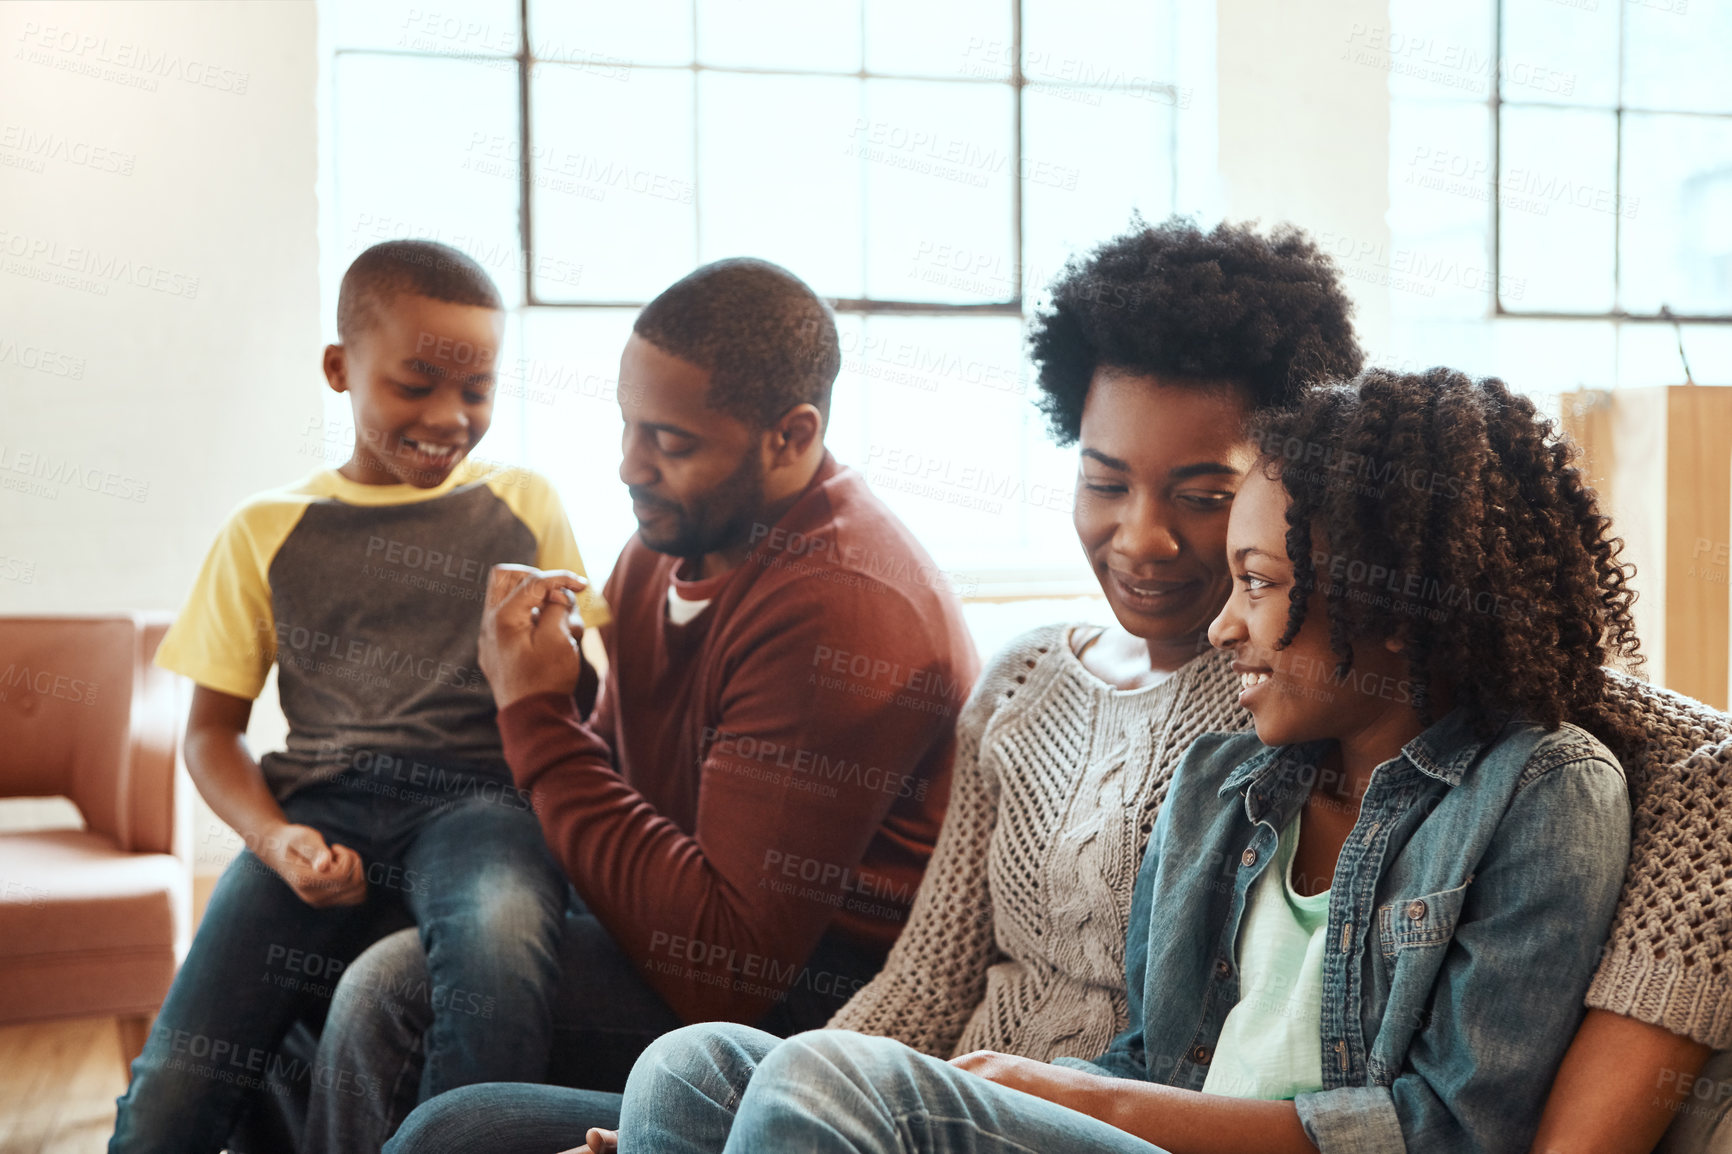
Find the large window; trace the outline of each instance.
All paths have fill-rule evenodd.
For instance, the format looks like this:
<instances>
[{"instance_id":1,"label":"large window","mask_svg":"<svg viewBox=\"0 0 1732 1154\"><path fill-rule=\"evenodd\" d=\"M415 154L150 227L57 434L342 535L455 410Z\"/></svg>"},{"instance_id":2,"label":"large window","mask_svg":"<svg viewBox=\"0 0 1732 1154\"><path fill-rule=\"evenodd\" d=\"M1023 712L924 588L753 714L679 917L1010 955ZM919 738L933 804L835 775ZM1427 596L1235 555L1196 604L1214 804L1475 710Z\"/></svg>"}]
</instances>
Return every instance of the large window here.
<instances>
[{"instance_id":1,"label":"large window","mask_svg":"<svg viewBox=\"0 0 1732 1154\"><path fill-rule=\"evenodd\" d=\"M1732 5L1691 0L1392 0L1389 26L1354 43L1355 60L1389 69L1391 94L1390 250L1385 256L1393 320L1390 361L1451 364L1501 375L1530 392L1681 382L1680 336L1698 381L1732 384L1732 76L1725 59L1732 37Z\"/></svg>"},{"instance_id":2,"label":"large window","mask_svg":"<svg viewBox=\"0 0 1732 1154\"><path fill-rule=\"evenodd\" d=\"M1671 0L1607 1L1501 0L1499 56L1506 60L1496 92L1496 139L1500 195L1494 200L1500 277L1524 287L1516 299L1498 301L1503 313L1659 317L1663 308L1678 315L1732 322L1732 35L1732 5Z\"/></svg>"},{"instance_id":3,"label":"large window","mask_svg":"<svg viewBox=\"0 0 1732 1154\"><path fill-rule=\"evenodd\" d=\"M1177 126L1197 82L1180 83L1173 6L1163 0L839 0L647 0L632 4L486 0L436 6L344 1L325 5L331 51L326 289L361 248L392 236L430 236L466 249L491 268L513 308L499 411L481 454L526 463L552 476L565 496L585 552L603 572L633 526L617 477L619 420L613 392L618 357L637 307L698 263L747 254L783 263L838 306L844 355L827 441L839 458L861 470L967 593L1002 583L1090 588L1069 519L1075 457L1047 441L1020 346L1023 320L1066 256L1124 228L1134 211L1156 220L1175 208Z\"/></svg>"}]
</instances>

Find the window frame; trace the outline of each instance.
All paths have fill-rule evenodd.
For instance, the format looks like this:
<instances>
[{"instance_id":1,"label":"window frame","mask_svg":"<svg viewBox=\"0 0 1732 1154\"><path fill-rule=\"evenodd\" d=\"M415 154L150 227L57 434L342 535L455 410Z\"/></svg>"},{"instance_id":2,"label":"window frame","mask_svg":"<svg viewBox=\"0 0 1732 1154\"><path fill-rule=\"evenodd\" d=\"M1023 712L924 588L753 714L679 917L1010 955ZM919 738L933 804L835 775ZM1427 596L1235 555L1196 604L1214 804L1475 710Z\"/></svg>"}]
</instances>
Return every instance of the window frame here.
<instances>
[{"instance_id":1,"label":"window frame","mask_svg":"<svg viewBox=\"0 0 1732 1154\"><path fill-rule=\"evenodd\" d=\"M1024 71L1024 0L1000 0L1009 5L1009 59L1004 76L937 76L921 72L874 71L863 66L850 71L702 64L695 43L692 60L682 64L629 64L646 72L832 78L866 80L910 80L1010 87L1012 91L1010 165L1012 292L1002 300L954 303L867 297L825 298L839 315L894 317L1014 318L1024 323L1034 305L1025 258L1027 200L1023 186L1026 93L1092 91L1139 96L1173 108L1188 107L1189 93L1176 70L1163 80L1130 80L1117 76L1105 81L1047 79ZM391 57L479 62L515 69L518 155L523 158L517 176L517 235L521 260L520 299L508 308L520 318L539 310L640 310L648 299L546 300L535 292L535 235L533 141L534 80L537 65L561 66L581 62L536 56L532 50L531 0L515 0L516 50L507 52L503 36L497 49L473 50L346 45L328 42L320 57L326 94L336 63L345 57ZM966 566L970 589L960 597L965 602L993 603L1102 597L1092 573L1074 566L1047 566L1035 555L1002 562ZM1166 142L1169 199L1176 205L1184 178L1179 165L1185 150L1176 131ZM333 137L334 121L326 121L320 132L322 151ZM1163 35L1179 36L1179 16L1176 7ZM694 163L694 198L701 196L702 174ZM695 29L699 0L690 0ZM334 98L327 106L328 115L337 115ZM700 132L694 117L694 150ZM339 179L333 168L322 179ZM694 104L701 98L694 83Z\"/></svg>"},{"instance_id":2,"label":"window frame","mask_svg":"<svg viewBox=\"0 0 1732 1154\"><path fill-rule=\"evenodd\" d=\"M1623 213L1613 213L1612 264L1613 309L1595 312L1509 309L1504 305L1501 242L1503 208L1501 190L1503 168L1502 113L1505 103L1522 108L1591 109L1614 113L1613 185L1614 203L1622 205L1624 165L1623 153L1625 112L1643 115L1692 116L1732 121L1732 112L1709 112L1628 106L1624 101L1624 78L1627 12L1623 0L1616 0L1618 16L1617 49L1617 94L1614 106L1567 104L1542 100L1508 100L1503 99L1504 19L1508 0L1496 0L1493 18L1493 61L1498 63L1490 86L1491 142L1494 194L1491 198L1490 261L1492 272L1492 317L1522 320L1598 321L1677 324L1732 324L1732 309L1724 313L1683 314L1665 308L1659 313L1633 313L1615 305L1621 298Z\"/></svg>"},{"instance_id":3,"label":"window frame","mask_svg":"<svg viewBox=\"0 0 1732 1154\"><path fill-rule=\"evenodd\" d=\"M694 59L686 64L632 64L628 67L659 72L690 71L694 77L706 73L767 76L850 77L861 81L917 79L926 82L1008 86L1013 92L1010 167L1016 177L1011 181L1012 257L1012 293L1002 301L953 303L874 297L826 298L837 313L906 315L999 316L1024 317L1029 302L1024 281L1024 213L1023 178L1024 96L1029 87L1043 87L1037 82L1031 84L1023 70L1023 0L1006 0L1010 7L1010 61L1008 77L1001 79L961 75L947 77L870 71L863 66L852 73L702 64L694 45ZM518 46L515 55L496 57L516 61L521 166L519 176L519 232L524 259L523 308L592 309L642 308L648 300L552 301L540 298L535 291L533 271L535 264L532 152L532 92L534 72L538 64L562 65L560 60L542 60L533 55L530 18L531 0L518 0ZM1176 106L1181 94L1176 82L1111 86L1165 97ZM694 162L693 173L694 212L701 193L702 173ZM1175 186L1178 179L1176 154L1170 167ZM1081 83L1069 86L1084 89L1103 86ZM368 49L338 49L337 53L373 51ZM861 18L864 25L867 0L862 0ZM692 0L694 28L698 0ZM694 117L694 150L698 131ZM417 51L409 55L440 55ZM694 83L694 104L699 99Z\"/></svg>"}]
</instances>

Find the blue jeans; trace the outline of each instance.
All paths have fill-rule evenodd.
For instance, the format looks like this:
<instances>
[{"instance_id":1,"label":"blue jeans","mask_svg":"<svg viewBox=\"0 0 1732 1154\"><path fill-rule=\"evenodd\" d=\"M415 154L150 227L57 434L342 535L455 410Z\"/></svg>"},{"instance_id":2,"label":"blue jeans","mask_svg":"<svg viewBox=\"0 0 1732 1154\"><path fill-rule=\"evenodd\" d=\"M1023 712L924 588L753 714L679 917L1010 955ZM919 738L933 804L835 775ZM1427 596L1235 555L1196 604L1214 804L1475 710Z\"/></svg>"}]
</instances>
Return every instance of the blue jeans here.
<instances>
[{"instance_id":1,"label":"blue jeans","mask_svg":"<svg viewBox=\"0 0 1732 1154\"><path fill-rule=\"evenodd\" d=\"M620 1094L645 1047L681 1024L596 919L578 906L569 913L562 948L562 982L554 1004L554 1040L548 1076L563 1085L477 1084L445 1094L414 1109L385 1149L387 1154L459 1154L476 1149L495 1154L543 1154L581 1144L589 1126L618 1127ZM409 1081L414 1065L412 1039L416 1022L377 1015L359 1023L345 1004L348 987L357 980L378 981L387 973L412 977L417 952L413 937L402 933L371 948L344 979L319 1049L332 1063L364 1071L388 1086ZM789 995L759 1021L771 1039L823 1025L882 964L882 958L827 938L813 951ZM343 1101L355 1123L334 1126L320 1102L337 1102L337 1096L316 1090L309 1125L308 1148L348 1152L377 1150L380 1133L389 1133L395 1119L368 1117L377 1107L405 1101L390 1092L373 1101Z\"/></svg>"},{"instance_id":2,"label":"blue jeans","mask_svg":"<svg viewBox=\"0 0 1732 1154\"><path fill-rule=\"evenodd\" d=\"M859 1154L863 1152L942 1154L1039 1154L1084 1150L1106 1154L1161 1154L1161 1149L1094 1118L986 1080L888 1039L835 1030L810 1031L785 1040L743 1026L703 1023L666 1035L647 1049L628 1080L621 1113L620 1154L737 1154L761 1151L799 1151L803 1154Z\"/></svg>"},{"instance_id":3,"label":"blue jeans","mask_svg":"<svg viewBox=\"0 0 1732 1154\"><path fill-rule=\"evenodd\" d=\"M385 1089L353 1068L296 1059L278 1051L284 1035L297 1018L317 1017L350 960L383 931L412 916L428 955L434 1013L420 1097L476 1081L542 1077L550 1040L548 1003L555 981L559 915L569 888L550 854L529 804L502 768L447 765L439 772L417 763L416 789L400 788L358 770L306 788L284 800L287 817L359 852L369 881L367 900L356 907L313 909L254 854L244 850L223 875L120 1101L111 1154L163 1151L218 1152L256 1091L301 1082L326 1092L363 1100L379 1097Z\"/></svg>"}]
</instances>

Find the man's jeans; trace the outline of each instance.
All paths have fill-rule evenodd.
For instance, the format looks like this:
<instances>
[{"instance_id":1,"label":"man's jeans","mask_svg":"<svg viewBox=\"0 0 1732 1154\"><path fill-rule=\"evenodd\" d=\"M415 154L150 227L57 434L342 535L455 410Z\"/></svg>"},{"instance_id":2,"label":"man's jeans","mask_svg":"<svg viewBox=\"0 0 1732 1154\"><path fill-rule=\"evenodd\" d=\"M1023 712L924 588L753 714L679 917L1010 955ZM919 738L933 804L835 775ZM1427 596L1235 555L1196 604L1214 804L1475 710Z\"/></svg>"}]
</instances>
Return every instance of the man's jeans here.
<instances>
[{"instance_id":1,"label":"man's jeans","mask_svg":"<svg viewBox=\"0 0 1732 1154\"><path fill-rule=\"evenodd\" d=\"M300 1081L328 1093L365 1101L378 1098L386 1089L354 1069L316 1061L311 1067L278 1051L284 1034L298 1017L315 1017L350 960L407 909L430 958L431 989L412 991L433 1001L429 1056L416 1093L424 1098L473 1081L541 1077L546 1063L550 995L557 978L555 951L567 885L544 843L538 822L503 770L448 766L410 792L356 770L293 794L283 803L286 816L361 854L369 884L363 905L315 910L249 851L243 851L223 875L122 1097L110 1150L116 1154L153 1151L216 1152L227 1143L237 1117L258 1089ZM379 989L368 995L384 1001L405 991Z\"/></svg>"},{"instance_id":2,"label":"man's jeans","mask_svg":"<svg viewBox=\"0 0 1732 1154\"><path fill-rule=\"evenodd\" d=\"M986 1080L888 1039L821 1029L783 1040L747 1027L712 1023L688 1027L663 1037L646 1050L628 1081L621 1112L620 1149L643 1154L721 1154L725 1152L799 1151L803 1154L855 1154L859 1151L918 1151L922 1154L1012 1154L1085 1150L1111 1154L1161 1154L1160 1149L1094 1118Z\"/></svg>"},{"instance_id":3,"label":"man's jeans","mask_svg":"<svg viewBox=\"0 0 1732 1154\"><path fill-rule=\"evenodd\" d=\"M588 1126L615 1126L620 1092L637 1058L652 1041L682 1024L599 921L575 900L566 915L559 962L561 978L553 1004L553 1042L546 1076L558 1085L478 1085L443 1095L410 1113L420 1060L419 1039L431 1015L424 1000L404 998L381 1004L361 992L379 988L413 989L425 985L425 959L413 933L403 932L383 939L356 961L339 986L320 1041L318 1065L349 1070L384 1091L376 1097L346 1096L315 1083L307 1127L306 1149L355 1153L373 1151L403 1123L387 1150L394 1154L484 1149L494 1154L522 1151L545 1153L581 1143ZM782 1035L821 1026L882 965L882 958L825 938L814 951L789 994L759 1022Z\"/></svg>"}]
</instances>

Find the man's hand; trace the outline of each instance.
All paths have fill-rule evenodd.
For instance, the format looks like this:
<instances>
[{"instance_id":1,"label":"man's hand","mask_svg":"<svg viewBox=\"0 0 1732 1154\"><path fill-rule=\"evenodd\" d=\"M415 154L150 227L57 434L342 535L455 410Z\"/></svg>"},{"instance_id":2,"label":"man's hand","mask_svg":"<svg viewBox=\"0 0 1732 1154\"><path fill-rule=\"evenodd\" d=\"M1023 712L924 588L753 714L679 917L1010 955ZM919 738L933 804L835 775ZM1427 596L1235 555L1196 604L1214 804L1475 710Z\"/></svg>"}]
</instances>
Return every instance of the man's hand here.
<instances>
[{"instance_id":1,"label":"man's hand","mask_svg":"<svg viewBox=\"0 0 1732 1154\"><path fill-rule=\"evenodd\" d=\"M521 565L499 564L491 572L479 639L479 663L489 682L497 706L503 708L520 699L546 692L574 693L584 664L579 645L581 626L574 628L569 617L578 593L588 586L586 579L563 569L545 572Z\"/></svg>"},{"instance_id":2,"label":"man's hand","mask_svg":"<svg viewBox=\"0 0 1732 1154\"><path fill-rule=\"evenodd\" d=\"M317 908L360 905L366 899L367 883L362 859L354 850L340 844L328 845L319 830L303 825L283 824L258 839L255 854L279 875L305 904Z\"/></svg>"}]
</instances>

